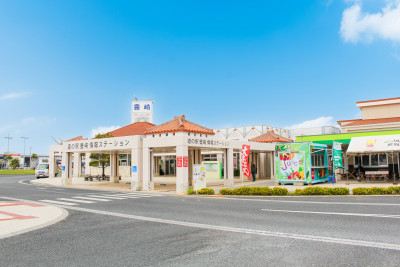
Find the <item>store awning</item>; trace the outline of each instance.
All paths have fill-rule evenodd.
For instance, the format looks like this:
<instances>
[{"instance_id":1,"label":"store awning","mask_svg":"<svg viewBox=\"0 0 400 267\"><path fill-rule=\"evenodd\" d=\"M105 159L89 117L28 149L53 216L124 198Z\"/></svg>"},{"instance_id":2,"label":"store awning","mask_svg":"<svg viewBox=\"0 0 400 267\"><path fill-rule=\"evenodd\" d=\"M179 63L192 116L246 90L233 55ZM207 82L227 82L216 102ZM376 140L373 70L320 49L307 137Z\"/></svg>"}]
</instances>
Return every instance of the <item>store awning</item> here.
<instances>
[{"instance_id":1,"label":"store awning","mask_svg":"<svg viewBox=\"0 0 400 267\"><path fill-rule=\"evenodd\" d=\"M371 154L375 153L396 152L400 152L400 135L384 135L382 136L374 136L356 137L352 137L347 151L347 155Z\"/></svg>"}]
</instances>

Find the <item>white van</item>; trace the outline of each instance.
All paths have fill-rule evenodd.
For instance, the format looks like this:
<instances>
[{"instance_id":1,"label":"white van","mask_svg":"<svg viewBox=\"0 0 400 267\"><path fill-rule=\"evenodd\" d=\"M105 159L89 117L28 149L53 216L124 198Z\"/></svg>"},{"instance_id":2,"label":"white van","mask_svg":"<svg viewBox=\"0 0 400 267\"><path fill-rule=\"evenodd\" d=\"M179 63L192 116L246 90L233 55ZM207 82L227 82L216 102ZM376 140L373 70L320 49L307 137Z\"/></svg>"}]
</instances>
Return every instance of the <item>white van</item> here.
<instances>
[{"instance_id":1,"label":"white van","mask_svg":"<svg viewBox=\"0 0 400 267\"><path fill-rule=\"evenodd\" d=\"M49 164L47 164L41 163L43 164L38 164L35 170L35 175L37 179L45 177L49 177Z\"/></svg>"}]
</instances>

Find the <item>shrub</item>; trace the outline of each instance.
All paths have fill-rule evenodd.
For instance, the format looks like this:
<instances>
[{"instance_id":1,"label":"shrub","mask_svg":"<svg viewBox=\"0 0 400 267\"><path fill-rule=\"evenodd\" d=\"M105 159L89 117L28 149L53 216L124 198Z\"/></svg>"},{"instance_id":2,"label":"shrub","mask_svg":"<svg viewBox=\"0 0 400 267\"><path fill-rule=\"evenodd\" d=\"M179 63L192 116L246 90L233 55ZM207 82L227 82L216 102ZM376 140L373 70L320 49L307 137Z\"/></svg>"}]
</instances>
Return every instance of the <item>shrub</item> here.
<instances>
[{"instance_id":1,"label":"shrub","mask_svg":"<svg viewBox=\"0 0 400 267\"><path fill-rule=\"evenodd\" d=\"M233 189L233 190L232 194L235 195L250 195L252 194L252 190L251 187L241 187L237 188Z\"/></svg>"},{"instance_id":2,"label":"shrub","mask_svg":"<svg viewBox=\"0 0 400 267\"><path fill-rule=\"evenodd\" d=\"M275 187L272 190L272 194L275 195L288 195L288 189L285 188Z\"/></svg>"},{"instance_id":3,"label":"shrub","mask_svg":"<svg viewBox=\"0 0 400 267\"><path fill-rule=\"evenodd\" d=\"M193 189L189 188L187 191L187 193L188 195L195 194L195 191Z\"/></svg>"},{"instance_id":4,"label":"shrub","mask_svg":"<svg viewBox=\"0 0 400 267\"><path fill-rule=\"evenodd\" d=\"M212 195L214 194L214 190L211 188L203 188L197 191L198 194Z\"/></svg>"},{"instance_id":5,"label":"shrub","mask_svg":"<svg viewBox=\"0 0 400 267\"><path fill-rule=\"evenodd\" d=\"M234 190L223 188L225 189L221 189L219 192L220 194L225 195L232 195L232 191Z\"/></svg>"},{"instance_id":6,"label":"shrub","mask_svg":"<svg viewBox=\"0 0 400 267\"><path fill-rule=\"evenodd\" d=\"M296 189L293 194L296 195L348 195L350 194L350 190L348 188L342 187L336 187L332 188L328 187L320 187L316 186L318 187L309 187L302 189Z\"/></svg>"},{"instance_id":7,"label":"shrub","mask_svg":"<svg viewBox=\"0 0 400 267\"><path fill-rule=\"evenodd\" d=\"M392 194L400 194L400 186L392 186L387 188L391 195Z\"/></svg>"},{"instance_id":8,"label":"shrub","mask_svg":"<svg viewBox=\"0 0 400 267\"><path fill-rule=\"evenodd\" d=\"M353 189L353 195L376 195L391 194L394 192L399 192L400 187L391 187L387 188L383 187L373 187L369 188L363 187L358 187Z\"/></svg>"}]
</instances>

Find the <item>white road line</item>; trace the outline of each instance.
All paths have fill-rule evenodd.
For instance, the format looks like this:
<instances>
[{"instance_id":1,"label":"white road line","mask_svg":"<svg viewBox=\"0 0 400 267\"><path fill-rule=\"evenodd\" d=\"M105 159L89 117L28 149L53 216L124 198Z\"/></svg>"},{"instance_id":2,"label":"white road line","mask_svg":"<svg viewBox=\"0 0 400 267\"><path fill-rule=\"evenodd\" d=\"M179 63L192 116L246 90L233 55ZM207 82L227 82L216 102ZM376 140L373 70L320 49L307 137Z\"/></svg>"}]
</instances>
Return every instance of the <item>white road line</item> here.
<instances>
[{"instance_id":1,"label":"white road line","mask_svg":"<svg viewBox=\"0 0 400 267\"><path fill-rule=\"evenodd\" d=\"M87 195L90 197L100 198L113 199L117 199L121 200L126 198L117 197L114 197L106 195Z\"/></svg>"},{"instance_id":2,"label":"white road line","mask_svg":"<svg viewBox=\"0 0 400 267\"><path fill-rule=\"evenodd\" d=\"M76 196L72 198L75 198L88 200L99 201L103 202L112 201L109 199L93 198L88 197L87 197Z\"/></svg>"},{"instance_id":3,"label":"white road line","mask_svg":"<svg viewBox=\"0 0 400 267\"><path fill-rule=\"evenodd\" d=\"M261 230L257 230L241 228L228 227L222 226L188 222L171 220L133 215L111 212L97 210L77 207L70 207L62 205L58 205L71 210L75 210L97 214L131 219L145 221L189 227L211 230L231 232L273 237L280 238L285 238L318 242L327 243L347 245L366 247L379 249L383 249L400 251L400 244L396 244L350 239L338 238L323 236L304 235L288 233L276 232ZM35 201L6 197L7 199L19 201L27 201L35 203ZM76 204L68 203L70 205L74 205Z\"/></svg>"},{"instance_id":4,"label":"white road line","mask_svg":"<svg viewBox=\"0 0 400 267\"><path fill-rule=\"evenodd\" d=\"M78 204L65 202L60 201L48 200L39 200L40 202L44 202L54 204L61 205L74 206Z\"/></svg>"},{"instance_id":5,"label":"white road line","mask_svg":"<svg viewBox=\"0 0 400 267\"><path fill-rule=\"evenodd\" d=\"M324 212L308 211L304 211L286 210L282 210L264 209L260 209L263 211L274 212L293 213L313 214L331 215L348 216L353 216L370 217L385 218L389 218L400 219L400 215L377 214L373 214L353 213L346 213L328 212Z\"/></svg>"},{"instance_id":6,"label":"white road line","mask_svg":"<svg viewBox=\"0 0 400 267\"><path fill-rule=\"evenodd\" d=\"M252 199L236 198L232 197L218 198L214 198L208 197L212 199L227 200L250 201L267 202L287 203L294 204L316 204L337 205L355 205L376 206L400 206L400 204L394 203L378 203L358 202L333 202L313 201L302 201L282 200L262 199Z\"/></svg>"},{"instance_id":7,"label":"white road line","mask_svg":"<svg viewBox=\"0 0 400 267\"><path fill-rule=\"evenodd\" d=\"M66 207L64 208L75 210L110 216L125 218L144 221L182 226L211 230L231 232L273 237L280 238L285 238L318 242L328 243L357 246L381 249L384 249L400 251L400 244L395 244L369 241L338 238L322 236L305 235L297 234L257 230L242 228L238 228L214 225L187 222L148 217L126 214L111 212L90 209L77 207Z\"/></svg>"},{"instance_id":8,"label":"white road line","mask_svg":"<svg viewBox=\"0 0 400 267\"><path fill-rule=\"evenodd\" d=\"M57 200L72 202L85 203L87 204L94 203L96 202L85 200L74 199L68 198L57 198Z\"/></svg>"},{"instance_id":9,"label":"white road line","mask_svg":"<svg viewBox=\"0 0 400 267\"><path fill-rule=\"evenodd\" d=\"M115 194L117 195L110 195L113 196L117 197L132 198L139 198L146 197L150 197L152 196L142 195L144 196L140 195L125 195L117 194L119 195Z\"/></svg>"}]
</instances>

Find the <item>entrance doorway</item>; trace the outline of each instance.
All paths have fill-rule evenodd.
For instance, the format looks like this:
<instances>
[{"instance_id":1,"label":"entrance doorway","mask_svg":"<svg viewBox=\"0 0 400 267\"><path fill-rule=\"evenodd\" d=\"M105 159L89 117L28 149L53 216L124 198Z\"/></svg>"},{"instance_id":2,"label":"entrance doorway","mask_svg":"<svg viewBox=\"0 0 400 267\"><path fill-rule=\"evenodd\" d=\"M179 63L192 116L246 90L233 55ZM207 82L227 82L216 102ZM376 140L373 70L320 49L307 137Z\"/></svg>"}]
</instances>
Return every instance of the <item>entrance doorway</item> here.
<instances>
[{"instance_id":1,"label":"entrance doorway","mask_svg":"<svg viewBox=\"0 0 400 267\"><path fill-rule=\"evenodd\" d=\"M162 156L159 161L159 165L160 175L175 176L176 174L176 157L174 156Z\"/></svg>"}]
</instances>

